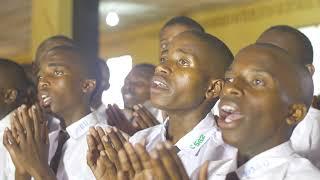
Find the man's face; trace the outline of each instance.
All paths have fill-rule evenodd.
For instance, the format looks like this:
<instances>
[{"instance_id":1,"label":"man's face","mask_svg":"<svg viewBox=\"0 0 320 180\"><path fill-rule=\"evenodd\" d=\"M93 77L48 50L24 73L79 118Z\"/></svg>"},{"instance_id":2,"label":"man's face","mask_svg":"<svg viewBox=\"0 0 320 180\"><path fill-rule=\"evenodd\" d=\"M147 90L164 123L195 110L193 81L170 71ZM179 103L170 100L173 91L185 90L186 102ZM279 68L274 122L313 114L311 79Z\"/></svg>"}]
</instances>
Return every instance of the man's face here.
<instances>
[{"instance_id":1,"label":"man's face","mask_svg":"<svg viewBox=\"0 0 320 180\"><path fill-rule=\"evenodd\" d=\"M84 94L82 91L82 84L83 80L81 78L82 73L76 59L80 57L71 52L68 52L60 50L50 51L42 60L39 71L38 76L38 98L41 106L49 112L60 115L62 112L69 111L73 108L83 103Z\"/></svg>"},{"instance_id":2,"label":"man's face","mask_svg":"<svg viewBox=\"0 0 320 180\"><path fill-rule=\"evenodd\" d=\"M176 24L178 25L172 25L165 28L160 32L160 58L166 58L168 53L168 47L173 38L179 34L186 31L190 30L191 29L187 27L182 25Z\"/></svg>"},{"instance_id":3,"label":"man's face","mask_svg":"<svg viewBox=\"0 0 320 180\"><path fill-rule=\"evenodd\" d=\"M214 57L208 57L208 49L205 43L200 42L198 39L190 35L183 34L176 37L170 44L168 54L168 58L164 60L156 67L155 74L152 81L151 88L151 102L156 106L166 111L173 110L185 110L194 108L198 106L204 101L209 79L205 68L209 59Z\"/></svg>"},{"instance_id":4,"label":"man's face","mask_svg":"<svg viewBox=\"0 0 320 180\"><path fill-rule=\"evenodd\" d=\"M255 46L244 49L239 52L230 68L225 75L225 85L221 96L221 100L219 104L219 115L218 126L221 128L224 140L228 143L237 147L245 147L254 149L261 146L261 144L268 142L274 137L283 135L284 130L287 126L285 119L289 113L289 104L290 98L286 92L293 76L291 72L285 70L286 66L281 63L276 63L282 60L278 54L274 53L270 50L265 50Z\"/></svg>"},{"instance_id":5,"label":"man's face","mask_svg":"<svg viewBox=\"0 0 320 180\"><path fill-rule=\"evenodd\" d=\"M147 77L151 75L148 75L148 74L144 72L144 68L133 68L130 72L125 79L124 84L121 90L125 108L133 108L134 105L141 104L150 99L150 85L151 77Z\"/></svg>"}]
</instances>

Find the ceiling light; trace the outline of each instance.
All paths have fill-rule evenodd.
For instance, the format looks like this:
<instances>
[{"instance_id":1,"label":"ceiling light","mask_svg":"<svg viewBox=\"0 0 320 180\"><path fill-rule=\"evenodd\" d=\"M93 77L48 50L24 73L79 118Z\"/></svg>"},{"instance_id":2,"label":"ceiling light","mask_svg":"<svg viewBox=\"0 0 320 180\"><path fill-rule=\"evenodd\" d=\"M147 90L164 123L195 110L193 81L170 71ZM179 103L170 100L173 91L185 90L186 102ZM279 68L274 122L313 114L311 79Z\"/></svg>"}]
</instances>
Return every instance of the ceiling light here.
<instances>
[{"instance_id":1,"label":"ceiling light","mask_svg":"<svg viewBox=\"0 0 320 180\"><path fill-rule=\"evenodd\" d=\"M107 14L106 21L107 25L111 26L112 27L118 25L119 21L119 17L117 13L115 12L110 12Z\"/></svg>"}]
</instances>

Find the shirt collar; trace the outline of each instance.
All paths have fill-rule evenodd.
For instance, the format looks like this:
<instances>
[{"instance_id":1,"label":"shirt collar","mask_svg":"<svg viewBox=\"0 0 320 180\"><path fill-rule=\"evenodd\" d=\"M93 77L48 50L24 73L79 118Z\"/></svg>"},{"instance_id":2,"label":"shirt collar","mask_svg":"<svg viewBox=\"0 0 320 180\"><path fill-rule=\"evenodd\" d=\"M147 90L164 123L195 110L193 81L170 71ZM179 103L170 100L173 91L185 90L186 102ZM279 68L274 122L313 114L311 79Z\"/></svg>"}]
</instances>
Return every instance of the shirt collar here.
<instances>
[{"instance_id":1,"label":"shirt collar","mask_svg":"<svg viewBox=\"0 0 320 180\"><path fill-rule=\"evenodd\" d=\"M2 132L6 129L5 128L10 126L11 115L12 113L11 111L10 113L6 115L3 119L0 120L0 132Z\"/></svg>"},{"instance_id":2,"label":"shirt collar","mask_svg":"<svg viewBox=\"0 0 320 180\"><path fill-rule=\"evenodd\" d=\"M78 121L70 125L66 128L66 130L70 136L71 138L76 139L80 137L86 133L89 129L89 127L96 125L98 122L97 118L95 114L96 113L90 113L82 118Z\"/></svg>"},{"instance_id":3,"label":"shirt collar","mask_svg":"<svg viewBox=\"0 0 320 180\"><path fill-rule=\"evenodd\" d=\"M290 141L281 144L273 148L261 153L257 155L251 159L246 163L237 169L236 172L240 179L243 178L253 176L258 173L260 173L274 167L278 166L287 162L290 161L289 156L293 157L294 151L293 149Z\"/></svg>"},{"instance_id":4,"label":"shirt collar","mask_svg":"<svg viewBox=\"0 0 320 180\"><path fill-rule=\"evenodd\" d=\"M213 114L211 113L212 112L208 113L206 117L202 120L189 132L179 140L176 144L176 145L181 151L185 151L191 153L195 155L199 150L209 139L214 134L216 129L216 125Z\"/></svg>"}]
</instances>

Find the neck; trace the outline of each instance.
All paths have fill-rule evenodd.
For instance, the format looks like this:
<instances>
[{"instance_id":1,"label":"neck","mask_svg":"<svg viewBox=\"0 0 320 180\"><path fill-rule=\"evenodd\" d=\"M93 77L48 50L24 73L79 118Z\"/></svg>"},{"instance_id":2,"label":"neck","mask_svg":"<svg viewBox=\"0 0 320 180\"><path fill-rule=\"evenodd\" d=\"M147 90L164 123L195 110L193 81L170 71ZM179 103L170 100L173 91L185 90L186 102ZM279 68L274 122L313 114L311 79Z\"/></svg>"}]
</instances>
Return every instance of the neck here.
<instances>
[{"instance_id":1,"label":"neck","mask_svg":"<svg viewBox=\"0 0 320 180\"><path fill-rule=\"evenodd\" d=\"M288 129L279 128L278 131L273 133L272 136L273 137L268 137L264 140L254 144L247 146L238 147L238 154L237 158L238 166L239 167L251 159L255 156L261 153L279 145L285 142L290 138Z\"/></svg>"},{"instance_id":2,"label":"neck","mask_svg":"<svg viewBox=\"0 0 320 180\"><path fill-rule=\"evenodd\" d=\"M75 108L71 109L67 109L65 112L61 113L60 117L64 120L64 129L70 125L78 121L85 116L91 113L90 107L88 106L78 106Z\"/></svg>"},{"instance_id":3,"label":"neck","mask_svg":"<svg viewBox=\"0 0 320 180\"><path fill-rule=\"evenodd\" d=\"M178 110L174 111L166 110L167 113L169 118L169 123L167 136L170 141L174 144L180 139L194 128L201 120L205 118L207 114L211 111L211 108L206 105L202 104L196 108L192 108L183 110Z\"/></svg>"}]
</instances>

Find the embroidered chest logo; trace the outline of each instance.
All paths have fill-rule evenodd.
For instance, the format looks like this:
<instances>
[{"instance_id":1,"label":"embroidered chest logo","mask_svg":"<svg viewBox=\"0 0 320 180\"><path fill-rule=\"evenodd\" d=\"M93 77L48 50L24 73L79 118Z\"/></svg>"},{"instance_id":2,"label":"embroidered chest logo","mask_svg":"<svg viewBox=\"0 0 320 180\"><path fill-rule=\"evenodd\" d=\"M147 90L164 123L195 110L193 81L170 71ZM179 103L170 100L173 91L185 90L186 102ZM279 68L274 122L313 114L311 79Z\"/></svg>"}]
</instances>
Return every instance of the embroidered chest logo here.
<instances>
[{"instance_id":1,"label":"embroidered chest logo","mask_svg":"<svg viewBox=\"0 0 320 180\"><path fill-rule=\"evenodd\" d=\"M204 142L205 136L206 135L201 134L198 139L195 140L190 146L191 149L194 149L199 146Z\"/></svg>"}]
</instances>

